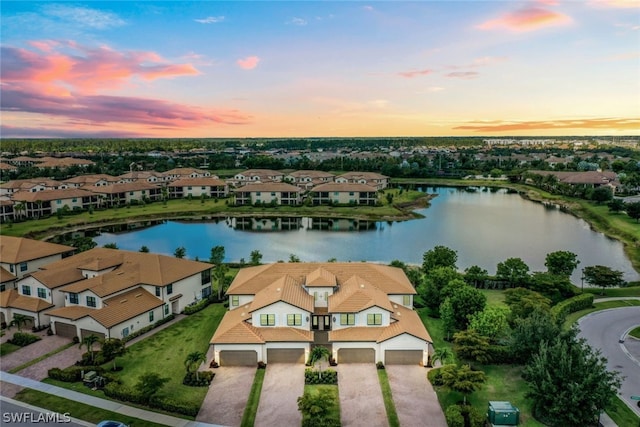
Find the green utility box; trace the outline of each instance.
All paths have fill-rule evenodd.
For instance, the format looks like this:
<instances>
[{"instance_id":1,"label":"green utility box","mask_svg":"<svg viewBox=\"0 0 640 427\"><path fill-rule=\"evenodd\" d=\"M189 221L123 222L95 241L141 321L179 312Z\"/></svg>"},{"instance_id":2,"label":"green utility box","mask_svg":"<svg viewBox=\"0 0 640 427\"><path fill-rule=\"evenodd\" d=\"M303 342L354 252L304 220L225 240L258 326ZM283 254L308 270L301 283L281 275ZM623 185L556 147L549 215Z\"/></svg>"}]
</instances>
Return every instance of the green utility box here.
<instances>
[{"instance_id":1,"label":"green utility box","mask_svg":"<svg viewBox=\"0 0 640 427\"><path fill-rule=\"evenodd\" d=\"M514 426L519 424L519 409L507 401L490 401L488 405L488 418L490 423L495 426Z\"/></svg>"}]
</instances>

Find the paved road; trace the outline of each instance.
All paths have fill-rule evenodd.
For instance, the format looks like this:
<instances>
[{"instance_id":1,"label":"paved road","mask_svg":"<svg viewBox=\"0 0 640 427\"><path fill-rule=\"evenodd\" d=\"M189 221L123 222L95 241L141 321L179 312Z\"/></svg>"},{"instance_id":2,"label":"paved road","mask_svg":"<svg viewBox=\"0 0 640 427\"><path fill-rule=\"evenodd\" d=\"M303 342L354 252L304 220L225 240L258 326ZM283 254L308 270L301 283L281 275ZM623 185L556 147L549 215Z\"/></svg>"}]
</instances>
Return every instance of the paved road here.
<instances>
[{"instance_id":1,"label":"paved road","mask_svg":"<svg viewBox=\"0 0 640 427\"><path fill-rule=\"evenodd\" d=\"M640 409L635 401L630 400L630 395L640 395L640 358L631 354L624 345L618 342L620 337L631 328L640 324L640 307L636 306L595 312L580 319L578 324L581 331L580 336L585 337L591 346L601 350L603 355L608 360L607 367L611 370L617 370L625 377L619 392L621 398L640 416Z\"/></svg>"},{"instance_id":2,"label":"paved road","mask_svg":"<svg viewBox=\"0 0 640 427\"><path fill-rule=\"evenodd\" d=\"M82 427L93 426L93 424L71 418L68 414L54 413L48 410L25 404L8 398L0 397L1 413L1 425L9 427L32 427L37 424L44 425L61 425L75 427Z\"/></svg>"}]
</instances>

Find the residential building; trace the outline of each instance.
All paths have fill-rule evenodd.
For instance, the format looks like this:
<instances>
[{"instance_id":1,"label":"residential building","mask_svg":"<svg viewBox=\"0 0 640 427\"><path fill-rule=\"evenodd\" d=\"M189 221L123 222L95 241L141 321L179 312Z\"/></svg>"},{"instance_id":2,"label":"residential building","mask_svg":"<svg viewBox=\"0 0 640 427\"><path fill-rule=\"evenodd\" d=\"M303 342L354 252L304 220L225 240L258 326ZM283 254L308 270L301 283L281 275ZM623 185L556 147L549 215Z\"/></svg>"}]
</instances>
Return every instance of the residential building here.
<instances>
[{"instance_id":1,"label":"residential building","mask_svg":"<svg viewBox=\"0 0 640 427\"><path fill-rule=\"evenodd\" d=\"M118 182L118 178L105 174L93 174L89 175L80 175L67 179L61 181L65 184L70 188L91 187L99 187L117 183Z\"/></svg>"},{"instance_id":2,"label":"residential building","mask_svg":"<svg viewBox=\"0 0 640 427\"><path fill-rule=\"evenodd\" d=\"M14 207L15 215L28 218L37 218L50 215L63 210L82 210L98 206L100 201L98 195L91 191L80 188L69 188L65 189L49 190L35 192L27 192L21 191L13 194L12 198L15 204ZM22 204L21 209L17 209L17 204Z\"/></svg>"},{"instance_id":3,"label":"residential building","mask_svg":"<svg viewBox=\"0 0 640 427\"><path fill-rule=\"evenodd\" d=\"M167 180L163 174L158 172L152 171L132 171L121 175L117 177L117 182L122 184L125 183L134 183L138 182L157 183L165 182Z\"/></svg>"},{"instance_id":4,"label":"residential building","mask_svg":"<svg viewBox=\"0 0 640 427\"><path fill-rule=\"evenodd\" d=\"M260 361L267 363L287 362L302 363L306 361L313 346L321 345L327 347L337 363L374 363L379 361L388 364L427 364L432 340L413 307L413 296L417 293L402 270L394 267L368 263L277 263L246 268L240 271L227 291L230 307L210 341L215 360L223 366L242 365L253 365Z\"/></svg>"},{"instance_id":5,"label":"residential building","mask_svg":"<svg viewBox=\"0 0 640 427\"><path fill-rule=\"evenodd\" d=\"M211 173L206 170L191 168L174 168L162 174L166 181L173 181L181 179L190 178L198 178L211 177Z\"/></svg>"},{"instance_id":6,"label":"residential building","mask_svg":"<svg viewBox=\"0 0 640 427\"><path fill-rule=\"evenodd\" d=\"M334 181L337 183L355 183L368 185L374 187L378 190L382 190L388 187L389 183L389 177L377 173L371 172L347 172L347 173L337 176Z\"/></svg>"},{"instance_id":7,"label":"residential building","mask_svg":"<svg viewBox=\"0 0 640 427\"><path fill-rule=\"evenodd\" d=\"M231 182L237 186L241 186L251 182L256 183L279 182L284 181L284 173L278 171L266 169L249 169L235 175Z\"/></svg>"},{"instance_id":8,"label":"residential building","mask_svg":"<svg viewBox=\"0 0 640 427\"><path fill-rule=\"evenodd\" d=\"M197 178L182 178L168 184L169 198L201 197L203 195L207 197L218 198L223 198L228 196L229 190L227 183L219 179L211 177L201 177Z\"/></svg>"},{"instance_id":9,"label":"residential building","mask_svg":"<svg viewBox=\"0 0 640 427\"><path fill-rule=\"evenodd\" d=\"M319 185L310 190L310 196L314 205L332 204L365 205L376 205L378 201L378 194L376 188L365 184L341 183L336 182Z\"/></svg>"},{"instance_id":10,"label":"residential building","mask_svg":"<svg viewBox=\"0 0 640 427\"><path fill-rule=\"evenodd\" d=\"M105 205L109 207L121 206L126 204L139 203L148 200L152 201L159 200L162 196L162 191L159 186L144 182L132 182L130 183L120 183L94 188L93 192L103 196Z\"/></svg>"},{"instance_id":11,"label":"residential building","mask_svg":"<svg viewBox=\"0 0 640 427\"><path fill-rule=\"evenodd\" d=\"M48 264L55 262L72 255L75 249L74 247L18 237L5 236L0 237L0 271L3 270L19 279L31 273ZM3 272L3 277L7 278L10 277ZM2 283L6 283L3 278Z\"/></svg>"},{"instance_id":12,"label":"residential building","mask_svg":"<svg viewBox=\"0 0 640 427\"><path fill-rule=\"evenodd\" d=\"M26 192L35 192L47 190L58 189L62 183L54 180L43 178L34 178L30 179L13 180L0 184L0 196L9 196L19 191Z\"/></svg>"},{"instance_id":13,"label":"residential building","mask_svg":"<svg viewBox=\"0 0 640 427\"><path fill-rule=\"evenodd\" d=\"M328 172L311 170L299 170L286 175L284 179L285 181L298 186L304 190L308 190L317 185L334 181L335 175Z\"/></svg>"},{"instance_id":14,"label":"residential building","mask_svg":"<svg viewBox=\"0 0 640 427\"><path fill-rule=\"evenodd\" d=\"M302 201L302 190L298 187L290 184L279 182L273 182L269 183L264 183L248 184L234 191L236 205L253 205L259 203L281 205L299 205Z\"/></svg>"}]
</instances>

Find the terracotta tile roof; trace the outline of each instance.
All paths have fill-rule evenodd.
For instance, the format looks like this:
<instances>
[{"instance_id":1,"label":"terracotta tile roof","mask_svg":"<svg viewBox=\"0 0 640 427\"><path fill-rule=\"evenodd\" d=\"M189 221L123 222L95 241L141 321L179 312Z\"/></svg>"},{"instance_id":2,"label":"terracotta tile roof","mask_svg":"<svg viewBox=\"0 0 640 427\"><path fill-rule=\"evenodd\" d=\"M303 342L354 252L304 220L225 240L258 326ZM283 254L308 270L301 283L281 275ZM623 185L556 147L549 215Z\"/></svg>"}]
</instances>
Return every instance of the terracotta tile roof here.
<instances>
[{"instance_id":1,"label":"terracotta tile roof","mask_svg":"<svg viewBox=\"0 0 640 427\"><path fill-rule=\"evenodd\" d=\"M277 182L269 182L263 183L248 184L242 187L235 190L237 192L293 192L298 193L302 191L299 187L287 183Z\"/></svg>"},{"instance_id":2,"label":"terracotta tile roof","mask_svg":"<svg viewBox=\"0 0 640 427\"><path fill-rule=\"evenodd\" d=\"M249 169L238 173L237 175L250 176L284 176L284 173L280 171L273 170L267 169Z\"/></svg>"},{"instance_id":3,"label":"terracotta tile roof","mask_svg":"<svg viewBox=\"0 0 640 427\"><path fill-rule=\"evenodd\" d=\"M257 294L251 304L249 311L252 312L280 301L287 303L311 313L314 309L314 301L312 296L291 276L285 275L275 281Z\"/></svg>"},{"instance_id":4,"label":"terracotta tile roof","mask_svg":"<svg viewBox=\"0 0 640 427\"><path fill-rule=\"evenodd\" d=\"M156 185L142 181L136 181L138 182L124 183L112 184L104 186L97 187L91 190L94 192L99 193L109 194L146 190L156 189L160 188Z\"/></svg>"},{"instance_id":5,"label":"terracotta tile roof","mask_svg":"<svg viewBox=\"0 0 640 427\"><path fill-rule=\"evenodd\" d=\"M292 176L298 178L304 177L317 178L333 178L335 175L331 173L322 171L312 170L300 170L289 173L288 176Z\"/></svg>"},{"instance_id":6,"label":"terracotta tile roof","mask_svg":"<svg viewBox=\"0 0 640 427\"><path fill-rule=\"evenodd\" d=\"M89 315L103 326L109 328L163 305L163 301L149 293L143 288L139 287L103 301L104 307L93 311Z\"/></svg>"},{"instance_id":7,"label":"terracotta tile roof","mask_svg":"<svg viewBox=\"0 0 640 427\"><path fill-rule=\"evenodd\" d=\"M379 337L385 328L383 327L351 327L347 328L330 331L329 330L328 337L329 342L343 342L358 341L377 342Z\"/></svg>"},{"instance_id":8,"label":"terracotta tile roof","mask_svg":"<svg viewBox=\"0 0 640 427\"><path fill-rule=\"evenodd\" d=\"M388 298L387 294L360 277L355 275L342 284L339 291L329 297L328 308L329 312L334 313L356 313L375 306L379 307L393 313L393 308Z\"/></svg>"},{"instance_id":9,"label":"terracotta tile roof","mask_svg":"<svg viewBox=\"0 0 640 427\"><path fill-rule=\"evenodd\" d=\"M46 257L53 255L74 251L74 247L52 243L18 237L4 236L0 236L0 260L4 263L14 264Z\"/></svg>"},{"instance_id":10,"label":"terracotta tile roof","mask_svg":"<svg viewBox=\"0 0 640 427\"><path fill-rule=\"evenodd\" d=\"M193 168L174 168L163 173L163 175L167 176L174 175L186 176L190 175L194 173L202 175L204 175L211 172L205 170Z\"/></svg>"},{"instance_id":11,"label":"terracotta tile roof","mask_svg":"<svg viewBox=\"0 0 640 427\"><path fill-rule=\"evenodd\" d=\"M256 343L260 344L264 343L264 339L257 333L257 328L245 321L251 318L251 315L248 311L248 306L244 306L233 310L227 311L215 332L210 342L214 344L233 344L237 343L250 344Z\"/></svg>"},{"instance_id":12,"label":"terracotta tile roof","mask_svg":"<svg viewBox=\"0 0 640 427\"><path fill-rule=\"evenodd\" d=\"M394 304L394 312L393 317L396 321L391 323L383 332L378 339L378 342L382 342L400 335L406 333L420 339L430 342L433 342L429 334L419 316L415 311L403 306L399 304Z\"/></svg>"},{"instance_id":13,"label":"terracotta tile roof","mask_svg":"<svg viewBox=\"0 0 640 427\"><path fill-rule=\"evenodd\" d=\"M332 183L327 183L316 186L310 191L314 192L377 192L377 188L368 185L356 183L338 183L330 182Z\"/></svg>"},{"instance_id":14,"label":"terracotta tile roof","mask_svg":"<svg viewBox=\"0 0 640 427\"><path fill-rule=\"evenodd\" d=\"M350 180L362 179L371 180L379 180L388 179L388 177L374 172L357 172L347 172L343 174L339 175L339 177L343 177Z\"/></svg>"},{"instance_id":15,"label":"terracotta tile roof","mask_svg":"<svg viewBox=\"0 0 640 427\"><path fill-rule=\"evenodd\" d=\"M97 257L90 260L85 264L78 265L77 268L80 269L93 271L97 272L102 270L121 265L124 261L123 254L121 253L116 253L111 256L101 257Z\"/></svg>"},{"instance_id":16,"label":"terracotta tile roof","mask_svg":"<svg viewBox=\"0 0 640 427\"><path fill-rule=\"evenodd\" d=\"M257 328L259 334L265 342L309 342L313 341L313 332L291 327L263 327Z\"/></svg>"},{"instance_id":17,"label":"terracotta tile roof","mask_svg":"<svg viewBox=\"0 0 640 427\"><path fill-rule=\"evenodd\" d=\"M197 178L186 178L180 179L167 185L170 187L201 186L220 186L222 187L227 186L225 182L219 179L211 177L201 177Z\"/></svg>"},{"instance_id":18,"label":"terracotta tile roof","mask_svg":"<svg viewBox=\"0 0 640 427\"><path fill-rule=\"evenodd\" d=\"M163 174L153 171L134 171L132 172L128 172L117 177L116 181L123 179L141 180L145 180L151 177L155 177L160 179L164 178Z\"/></svg>"},{"instance_id":19,"label":"terracotta tile roof","mask_svg":"<svg viewBox=\"0 0 640 427\"><path fill-rule=\"evenodd\" d=\"M34 202L41 201L49 201L63 199L81 198L95 196L94 191L80 188L67 188L65 189L54 189L35 192L25 191L21 191L17 192L12 195L13 200L18 201ZM99 186L94 188L100 188Z\"/></svg>"},{"instance_id":20,"label":"terracotta tile roof","mask_svg":"<svg viewBox=\"0 0 640 427\"><path fill-rule=\"evenodd\" d=\"M99 181L113 182L117 182L119 178L106 174L92 174L88 175L81 175L66 179L61 182L67 183L82 184L93 184Z\"/></svg>"},{"instance_id":21,"label":"terracotta tile roof","mask_svg":"<svg viewBox=\"0 0 640 427\"><path fill-rule=\"evenodd\" d=\"M308 274L307 273L305 286L310 287L325 287L329 286L334 287L337 285L337 281L336 276L332 273L321 267L320 267L315 270Z\"/></svg>"},{"instance_id":22,"label":"terracotta tile roof","mask_svg":"<svg viewBox=\"0 0 640 427\"><path fill-rule=\"evenodd\" d=\"M74 267L68 267L64 268L51 270L45 270L45 269L34 272L30 275L43 285L49 289L53 289L79 281L84 280L85 278L80 270Z\"/></svg>"},{"instance_id":23,"label":"terracotta tile roof","mask_svg":"<svg viewBox=\"0 0 640 427\"><path fill-rule=\"evenodd\" d=\"M0 169L3 170L11 170L9 171L17 170L17 167L3 162L0 162Z\"/></svg>"},{"instance_id":24,"label":"terracotta tile roof","mask_svg":"<svg viewBox=\"0 0 640 427\"><path fill-rule=\"evenodd\" d=\"M16 289L11 289L0 292L0 307L7 308L14 308L28 311L33 313L37 313L46 309L53 307L54 305L46 301L39 298L21 295Z\"/></svg>"},{"instance_id":25,"label":"terracotta tile roof","mask_svg":"<svg viewBox=\"0 0 640 427\"><path fill-rule=\"evenodd\" d=\"M395 267L369 263L355 263L275 263L241 269L226 293L237 295L254 295L281 277L287 274L303 283L305 277L317 269L322 268L335 275L339 286L353 276L356 275L388 294L416 294L415 290L402 270Z\"/></svg>"},{"instance_id":26,"label":"terracotta tile roof","mask_svg":"<svg viewBox=\"0 0 640 427\"><path fill-rule=\"evenodd\" d=\"M12 189L27 188L31 188L37 185L42 185L46 187L57 188L60 184L60 182L49 179L43 178L30 178L32 179L27 179L13 180L0 184L0 188Z\"/></svg>"},{"instance_id":27,"label":"terracotta tile roof","mask_svg":"<svg viewBox=\"0 0 640 427\"><path fill-rule=\"evenodd\" d=\"M0 267L0 283L3 283L12 281L16 279L17 277L2 267Z\"/></svg>"},{"instance_id":28,"label":"terracotta tile roof","mask_svg":"<svg viewBox=\"0 0 640 427\"><path fill-rule=\"evenodd\" d=\"M134 271L114 271L96 276L89 279L79 281L61 288L63 292L79 293L84 291L89 290L97 296L102 298L127 289L142 283L138 271Z\"/></svg>"},{"instance_id":29,"label":"terracotta tile roof","mask_svg":"<svg viewBox=\"0 0 640 427\"><path fill-rule=\"evenodd\" d=\"M67 306L47 311L46 315L58 317L67 319L72 320L77 320L84 317L88 316L92 312L96 310L88 307L80 306Z\"/></svg>"}]
</instances>

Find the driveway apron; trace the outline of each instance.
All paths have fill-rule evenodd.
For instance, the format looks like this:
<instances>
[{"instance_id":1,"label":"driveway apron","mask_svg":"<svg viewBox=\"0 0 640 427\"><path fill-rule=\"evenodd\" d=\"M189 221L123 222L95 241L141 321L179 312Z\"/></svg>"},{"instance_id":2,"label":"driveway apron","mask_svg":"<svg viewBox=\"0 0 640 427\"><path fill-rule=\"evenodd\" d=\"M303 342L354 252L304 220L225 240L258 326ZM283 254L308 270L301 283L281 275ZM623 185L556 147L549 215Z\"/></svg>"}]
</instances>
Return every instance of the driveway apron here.
<instances>
[{"instance_id":1,"label":"driveway apron","mask_svg":"<svg viewBox=\"0 0 640 427\"><path fill-rule=\"evenodd\" d=\"M428 370L421 366L405 365L386 365L386 369L396 410L401 426L406 427L447 427L446 421L435 392L427 377Z\"/></svg>"},{"instance_id":2,"label":"driveway apron","mask_svg":"<svg viewBox=\"0 0 640 427\"><path fill-rule=\"evenodd\" d=\"M300 426L302 419L301 413L298 411L297 398L303 395L304 391L304 376L305 364L274 363L267 366L255 422L255 427L288 426Z\"/></svg>"},{"instance_id":3,"label":"driveway apron","mask_svg":"<svg viewBox=\"0 0 640 427\"><path fill-rule=\"evenodd\" d=\"M352 427L388 427L388 422L375 364L338 364L337 368L341 411L341 422L343 426Z\"/></svg>"},{"instance_id":4,"label":"driveway apron","mask_svg":"<svg viewBox=\"0 0 640 427\"><path fill-rule=\"evenodd\" d=\"M248 367L241 366L237 367L220 367L213 370L215 376L211 384L195 421L217 424L227 426L239 426L241 422L256 371L256 367Z\"/></svg>"}]
</instances>

